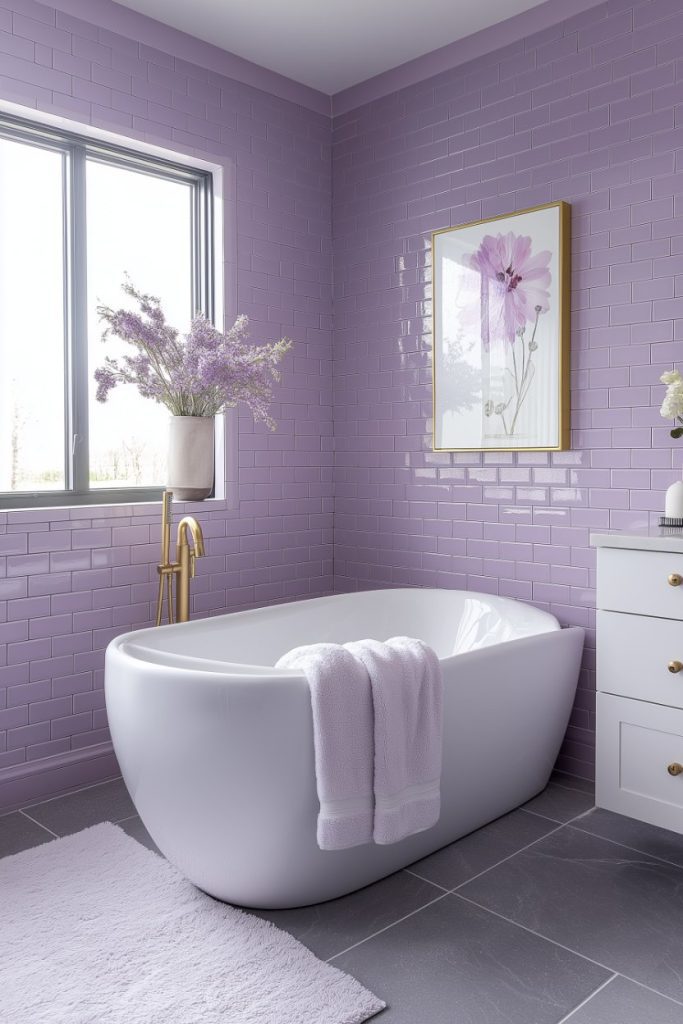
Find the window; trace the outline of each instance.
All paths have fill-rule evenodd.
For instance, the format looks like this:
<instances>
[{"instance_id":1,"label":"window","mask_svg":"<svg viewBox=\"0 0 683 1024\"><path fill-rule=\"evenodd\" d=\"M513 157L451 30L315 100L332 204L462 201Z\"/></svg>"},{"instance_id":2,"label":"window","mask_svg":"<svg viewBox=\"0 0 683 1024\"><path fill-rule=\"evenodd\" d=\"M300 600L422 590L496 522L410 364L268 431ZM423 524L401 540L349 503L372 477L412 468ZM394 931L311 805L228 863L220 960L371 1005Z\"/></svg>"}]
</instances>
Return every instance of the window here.
<instances>
[{"instance_id":1,"label":"window","mask_svg":"<svg viewBox=\"0 0 683 1024\"><path fill-rule=\"evenodd\" d=\"M157 498L165 482L167 411L127 386L116 389L105 404L96 403L93 373L106 354L115 355L126 347L110 337L104 345L96 308L101 303L117 308L130 303L120 287L126 273L140 290L159 296L170 323L183 329L197 310L213 317L212 274L212 179L210 174L4 116L0 120L0 508L142 500Z\"/></svg>"}]
</instances>

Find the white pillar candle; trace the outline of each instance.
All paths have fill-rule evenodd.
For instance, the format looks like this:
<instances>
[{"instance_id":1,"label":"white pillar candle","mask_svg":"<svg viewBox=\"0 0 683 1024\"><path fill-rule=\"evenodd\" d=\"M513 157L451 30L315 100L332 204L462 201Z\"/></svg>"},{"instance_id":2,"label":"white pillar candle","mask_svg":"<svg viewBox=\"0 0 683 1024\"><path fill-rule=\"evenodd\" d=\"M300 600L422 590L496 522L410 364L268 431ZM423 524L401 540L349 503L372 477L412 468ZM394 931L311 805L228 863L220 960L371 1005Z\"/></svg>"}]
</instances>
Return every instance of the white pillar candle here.
<instances>
[{"instance_id":1,"label":"white pillar candle","mask_svg":"<svg viewBox=\"0 0 683 1024\"><path fill-rule=\"evenodd\" d=\"M668 518L683 518L683 480L679 480L670 485L666 492L665 507L665 516Z\"/></svg>"}]
</instances>

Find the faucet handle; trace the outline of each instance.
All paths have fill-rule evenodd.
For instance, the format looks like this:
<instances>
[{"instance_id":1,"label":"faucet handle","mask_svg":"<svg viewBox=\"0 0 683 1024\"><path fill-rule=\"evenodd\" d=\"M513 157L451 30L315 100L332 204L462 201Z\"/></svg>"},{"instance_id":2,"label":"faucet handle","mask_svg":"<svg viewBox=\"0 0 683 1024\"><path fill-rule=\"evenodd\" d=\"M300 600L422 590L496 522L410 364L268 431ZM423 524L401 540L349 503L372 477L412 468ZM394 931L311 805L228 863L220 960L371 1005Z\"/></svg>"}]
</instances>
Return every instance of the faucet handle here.
<instances>
[{"instance_id":1,"label":"faucet handle","mask_svg":"<svg viewBox=\"0 0 683 1024\"><path fill-rule=\"evenodd\" d=\"M190 577L193 578L195 577L196 565L196 554L193 548L190 552Z\"/></svg>"}]
</instances>

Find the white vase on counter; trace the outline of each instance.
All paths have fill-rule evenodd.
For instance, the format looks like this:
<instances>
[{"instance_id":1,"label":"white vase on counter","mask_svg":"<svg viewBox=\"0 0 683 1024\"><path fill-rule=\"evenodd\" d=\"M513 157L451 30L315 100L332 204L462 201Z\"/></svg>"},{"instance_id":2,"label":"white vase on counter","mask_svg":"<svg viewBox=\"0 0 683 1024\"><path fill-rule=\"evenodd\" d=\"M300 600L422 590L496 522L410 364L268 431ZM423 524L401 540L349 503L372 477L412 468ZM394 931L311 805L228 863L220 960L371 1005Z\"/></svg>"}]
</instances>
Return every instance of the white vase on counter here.
<instances>
[{"instance_id":1,"label":"white vase on counter","mask_svg":"<svg viewBox=\"0 0 683 1024\"><path fill-rule=\"evenodd\" d=\"M214 483L215 462L214 449L215 417L172 416L169 426L168 473L168 486L176 500L198 501L207 498L212 492Z\"/></svg>"}]
</instances>

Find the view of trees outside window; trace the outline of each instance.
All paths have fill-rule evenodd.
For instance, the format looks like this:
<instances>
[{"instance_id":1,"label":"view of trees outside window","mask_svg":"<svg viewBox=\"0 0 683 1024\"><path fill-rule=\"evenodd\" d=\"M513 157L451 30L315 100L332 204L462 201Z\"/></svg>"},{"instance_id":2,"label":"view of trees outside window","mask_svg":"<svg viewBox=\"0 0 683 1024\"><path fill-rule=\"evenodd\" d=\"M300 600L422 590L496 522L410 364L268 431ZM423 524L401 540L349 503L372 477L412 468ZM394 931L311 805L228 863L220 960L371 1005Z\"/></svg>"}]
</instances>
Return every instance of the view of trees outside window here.
<instances>
[{"instance_id":1,"label":"view of trees outside window","mask_svg":"<svg viewBox=\"0 0 683 1024\"><path fill-rule=\"evenodd\" d=\"M103 326L97 319L96 306L102 303L117 308L135 305L120 290L126 272L139 289L159 297L170 324L187 331L192 315L191 187L186 184L88 159L86 178L88 246L88 304L90 487L160 486L166 482L166 456L169 413L164 407L139 395L135 387L119 387L104 404L96 402L93 373L107 355L134 354L131 348L115 338L101 341Z\"/></svg>"},{"instance_id":2,"label":"view of trees outside window","mask_svg":"<svg viewBox=\"0 0 683 1024\"><path fill-rule=\"evenodd\" d=\"M0 491L62 490L65 486L65 402L64 325L63 158L60 152L0 139Z\"/></svg>"}]
</instances>

